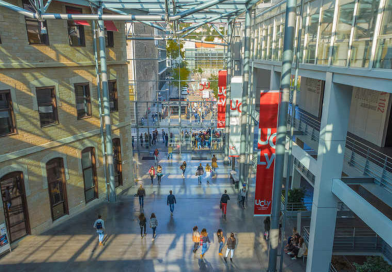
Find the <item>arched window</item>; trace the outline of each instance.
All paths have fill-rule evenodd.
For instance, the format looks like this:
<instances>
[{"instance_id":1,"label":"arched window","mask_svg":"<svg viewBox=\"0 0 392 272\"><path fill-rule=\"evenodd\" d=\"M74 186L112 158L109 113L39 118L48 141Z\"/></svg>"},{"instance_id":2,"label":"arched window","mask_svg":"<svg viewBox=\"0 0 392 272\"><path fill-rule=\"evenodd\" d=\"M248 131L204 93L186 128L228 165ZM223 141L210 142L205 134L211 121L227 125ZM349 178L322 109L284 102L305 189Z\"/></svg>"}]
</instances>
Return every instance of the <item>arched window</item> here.
<instances>
[{"instance_id":1,"label":"arched window","mask_svg":"<svg viewBox=\"0 0 392 272\"><path fill-rule=\"evenodd\" d=\"M7 227L10 237L10 241L13 242L25 236L30 233L30 228L29 223L27 203L26 199L24 182L23 177L23 172L16 171L8 174L0 178L0 185L1 193L3 204L6 223Z\"/></svg>"},{"instance_id":2,"label":"arched window","mask_svg":"<svg viewBox=\"0 0 392 272\"><path fill-rule=\"evenodd\" d=\"M87 147L89 148L85 148L82 152L82 167L84 183L85 201L87 203L92 200L98 198L98 186L96 170L95 151L96 150L92 147Z\"/></svg>"},{"instance_id":3,"label":"arched window","mask_svg":"<svg viewBox=\"0 0 392 272\"><path fill-rule=\"evenodd\" d=\"M114 171L115 183L115 187L117 187L123 185L122 174L122 165L121 146L120 139L118 138L116 138L112 140L113 144L113 161Z\"/></svg>"},{"instance_id":4,"label":"arched window","mask_svg":"<svg viewBox=\"0 0 392 272\"><path fill-rule=\"evenodd\" d=\"M64 163L62 158L54 158L47 162L46 165L48 185L52 217L53 221L67 214L68 214L68 206L67 199L66 184L64 168Z\"/></svg>"}]
</instances>

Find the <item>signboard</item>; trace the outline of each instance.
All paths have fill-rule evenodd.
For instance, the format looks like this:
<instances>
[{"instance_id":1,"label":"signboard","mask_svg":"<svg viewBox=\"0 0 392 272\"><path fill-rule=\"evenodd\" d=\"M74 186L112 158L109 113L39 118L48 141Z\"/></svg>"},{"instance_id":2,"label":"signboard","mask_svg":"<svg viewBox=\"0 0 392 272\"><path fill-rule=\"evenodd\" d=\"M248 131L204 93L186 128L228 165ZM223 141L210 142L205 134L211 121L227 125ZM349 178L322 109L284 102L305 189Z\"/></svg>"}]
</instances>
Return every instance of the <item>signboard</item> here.
<instances>
[{"instance_id":1,"label":"signboard","mask_svg":"<svg viewBox=\"0 0 392 272\"><path fill-rule=\"evenodd\" d=\"M230 124L229 147L229 157L240 157L240 149L241 127L241 122L242 92L243 84L241 76L234 76L231 81L231 86L230 109Z\"/></svg>"},{"instance_id":2,"label":"signboard","mask_svg":"<svg viewBox=\"0 0 392 272\"><path fill-rule=\"evenodd\" d=\"M208 99L209 97L210 91L208 90L203 90L202 93L202 98L204 99Z\"/></svg>"},{"instance_id":3,"label":"signboard","mask_svg":"<svg viewBox=\"0 0 392 272\"><path fill-rule=\"evenodd\" d=\"M219 71L218 80L218 103L217 124L217 128L225 128L226 122L225 124L226 112L226 98L227 78L227 71L225 70L221 70Z\"/></svg>"},{"instance_id":4,"label":"signboard","mask_svg":"<svg viewBox=\"0 0 392 272\"><path fill-rule=\"evenodd\" d=\"M280 91L262 91L260 95L260 108L259 119L258 142L258 156L257 161L256 184L255 192L254 213L255 216L263 216L271 214L274 173L275 153L278 109L280 97Z\"/></svg>"},{"instance_id":5,"label":"signboard","mask_svg":"<svg viewBox=\"0 0 392 272\"><path fill-rule=\"evenodd\" d=\"M321 116L322 100L324 93L324 81L310 78L301 77L301 83L298 101L298 106L302 109L309 113L318 118Z\"/></svg>"},{"instance_id":6,"label":"signboard","mask_svg":"<svg viewBox=\"0 0 392 272\"><path fill-rule=\"evenodd\" d=\"M7 229L5 223L1 224L0 225L0 255L6 251L11 251L10 244L9 235L8 237Z\"/></svg>"}]
</instances>

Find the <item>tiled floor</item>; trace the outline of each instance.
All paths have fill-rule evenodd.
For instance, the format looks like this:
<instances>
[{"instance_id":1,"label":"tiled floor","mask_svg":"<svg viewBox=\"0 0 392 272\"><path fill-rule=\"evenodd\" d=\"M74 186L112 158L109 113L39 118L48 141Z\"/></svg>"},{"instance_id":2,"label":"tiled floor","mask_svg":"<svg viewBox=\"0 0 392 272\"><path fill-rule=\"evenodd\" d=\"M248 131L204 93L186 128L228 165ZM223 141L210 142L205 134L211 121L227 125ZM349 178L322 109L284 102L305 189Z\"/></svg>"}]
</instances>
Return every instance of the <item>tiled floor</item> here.
<instances>
[{"instance_id":1,"label":"tiled floor","mask_svg":"<svg viewBox=\"0 0 392 272\"><path fill-rule=\"evenodd\" d=\"M22 240L14 251L0 259L0 271L48 271L144 271L148 272L165 271L266 271L268 264L267 242L263 238L263 217L253 217L252 200L253 186L250 187L249 206L245 211L238 206L236 189L230 184L228 176L229 168L222 165L222 156L218 156L219 162L218 177L211 180L211 184L207 185L204 177L202 185L198 185L195 173L199 161L190 161L191 154L183 154L181 159L176 155L171 163L164 158L159 163L163 168L164 176L160 187L155 180L153 187L147 173L152 161L137 160L140 180L145 186L147 195L145 199L144 211L148 216L154 211L159 222L156 241L152 241L152 232L149 227L147 238L141 238L137 218L140 211L138 199L134 197L137 187L132 187L123 194L116 203L102 203L47 232L37 236L29 236ZM235 252L234 262L226 264L218 254L218 246L216 232L218 228L223 229L225 235L233 231L238 238L238 246ZM204 260L200 260L200 254L192 254L192 229L196 224L200 229L206 228L212 242ZM92 226L98 214L102 214L106 227L106 243L104 247L97 247L97 235ZM220 197L226 188L231 198L228 207L227 221L222 219L219 204ZM304 271L302 260L291 261L285 254L283 271L291 272ZM166 204L166 195L172 189L177 199L173 218L170 215L169 208ZM187 159L188 167L185 180L181 178L180 163ZM210 161L202 161L203 166Z\"/></svg>"}]
</instances>

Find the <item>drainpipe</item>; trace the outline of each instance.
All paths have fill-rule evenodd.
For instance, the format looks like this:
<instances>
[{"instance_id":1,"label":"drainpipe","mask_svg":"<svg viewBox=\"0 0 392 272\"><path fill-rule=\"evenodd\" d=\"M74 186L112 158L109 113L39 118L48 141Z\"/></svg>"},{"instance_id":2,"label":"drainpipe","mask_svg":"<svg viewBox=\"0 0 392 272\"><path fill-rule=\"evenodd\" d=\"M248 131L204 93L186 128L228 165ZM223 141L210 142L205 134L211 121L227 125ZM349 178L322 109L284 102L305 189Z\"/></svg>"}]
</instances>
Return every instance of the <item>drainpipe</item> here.
<instances>
[{"instance_id":1,"label":"drainpipe","mask_svg":"<svg viewBox=\"0 0 392 272\"><path fill-rule=\"evenodd\" d=\"M98 107L99 111L100 123L100 136L101 146L103 157L103 167L104 173L105 183L107 183L106 159L106 155L104 138L103 125L102 109L101 90L100 86L99 67L98 61L97 44L96 22L92 20L93 41L93 46L95 62L96 77L97 85ZM109 192L107 189L107 199L109 202Z\"/></svg>"},{"instance_id":2,"label":"drainpipe","mask_svg":"<svg viewBox=\"0 0 392 272\"><path fill-rule=\"evenodd\" d=\"M108 84L107 68L106 57L106 49L104 29L104 20L98 20L98 28L100 60L101 64L101 78L103 90L103 107L104 109L103 114L105 126L106 138L105 142L107 159L107 163L109 178L109 182L106 183L109 188L109 202L116 202L116 197L114 179L113 151L112 136L111 124L110 113L110 104ZM101 5L98 10L98 15L102 16L104 10Z\"/></svg>"},{"instance_id":3,"label":"drainpipe","mask_svg":"<svg viewBox=\"0 0 392 272\"><path fill-rule=\"evenodd\" d=\"M232 25L229 21L227 22L228 26L228 37L229 37L227 49L227 68L226 99L226 103L225 124L225 141L224 152L225 156L224 161L224 165L228 165L230 164L229 153L229 138L230 128L229 124L230 120L230 106L231 86L231 79L232 61L231 54L232 54L231 50L232 36Z\"/></svg>"}]
</instances>

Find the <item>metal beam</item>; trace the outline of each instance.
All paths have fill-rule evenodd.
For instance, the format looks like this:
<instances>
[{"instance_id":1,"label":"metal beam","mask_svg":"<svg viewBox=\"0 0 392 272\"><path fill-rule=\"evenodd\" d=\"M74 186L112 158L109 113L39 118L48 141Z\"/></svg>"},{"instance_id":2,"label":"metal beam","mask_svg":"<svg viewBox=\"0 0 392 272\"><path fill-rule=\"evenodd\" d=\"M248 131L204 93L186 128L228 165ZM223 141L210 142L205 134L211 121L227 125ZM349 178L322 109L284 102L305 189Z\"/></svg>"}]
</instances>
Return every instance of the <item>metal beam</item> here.
<instances>
[{"instance_id":1,"label":"metal beam","mask_svg":"<svg viewBox=\"0 0 392 272\"><path fill-rule=\"evenodd\" d=\"M211 24L211 25L217 32L222 38L223 40L227 42L226 38L214 24Z\"/></svg>"}]
</instances>

